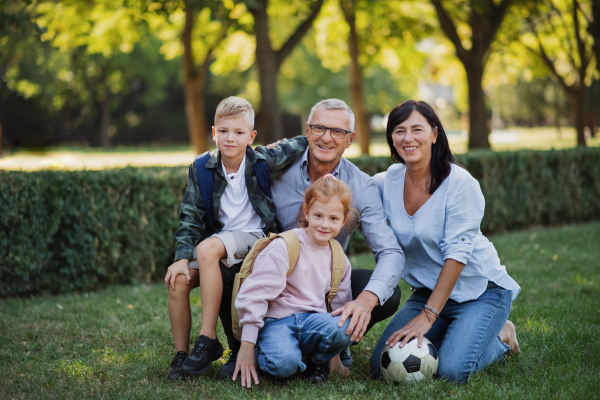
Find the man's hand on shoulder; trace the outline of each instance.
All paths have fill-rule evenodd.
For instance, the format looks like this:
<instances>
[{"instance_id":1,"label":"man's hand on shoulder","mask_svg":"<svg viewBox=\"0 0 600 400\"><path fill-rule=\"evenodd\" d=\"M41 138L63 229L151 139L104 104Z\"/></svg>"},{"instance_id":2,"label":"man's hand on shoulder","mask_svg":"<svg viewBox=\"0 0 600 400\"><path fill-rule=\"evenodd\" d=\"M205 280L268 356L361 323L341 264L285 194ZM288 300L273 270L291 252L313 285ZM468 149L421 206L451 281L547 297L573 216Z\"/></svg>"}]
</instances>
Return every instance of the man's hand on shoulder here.
<instances>
[{"instance_id":1,"label":"man's hand on shoulder","mask_svg":"<svg viewBox=\"0 0 600 400\"><path fill-rule=\"evenodd\" d=\"M281 143L281 140L278 140L277 142L269 144L266 145L267 148L272 149L274 148Z\"/></svg>"},{"instance_id":2,"label":"man's hand on shoulder","mask_svg":"<svg viewBox=\"0 0 600 400\"><path fill-rule=\"evenodd\" d=\"M350 341L357 342L361 340L365 333L371 318L371 312L375 306L379 304L379 298L373 293L369 291L363 291L356 299L347 303L342 307L335 310L330 314L333 316L341 316L338 323L339 328L343 326L348 318L351 317L350 322L346 331L346 335L351 335Z\"/></svg>"}]
</instances>

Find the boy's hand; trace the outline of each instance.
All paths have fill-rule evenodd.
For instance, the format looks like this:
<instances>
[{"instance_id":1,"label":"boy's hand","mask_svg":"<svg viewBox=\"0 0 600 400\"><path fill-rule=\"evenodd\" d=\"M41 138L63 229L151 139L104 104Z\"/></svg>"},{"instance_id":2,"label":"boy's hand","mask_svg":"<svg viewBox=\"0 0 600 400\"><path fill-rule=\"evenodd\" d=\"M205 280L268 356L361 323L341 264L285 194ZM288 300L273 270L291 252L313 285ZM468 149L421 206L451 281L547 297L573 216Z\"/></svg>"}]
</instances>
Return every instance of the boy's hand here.
<instances>
[{"instance_id":1,"label":"boy's hand","mask_svg":"<svg viewBox=\"0 0 600 400\"><path fill-rule=\"evenodd\" d=\"M239 372L241 376L241 383L242 387L251 388L252 379L257 386L259 384L258 373L257 375L256 364L254 349L255 345L250 342L242 341L240 349L237 358L235 370L232 379L235 381Z\"/></svg>"},{"instance_id":2,"label":"boy's hand","mask_svg":"<svg viewBox=\"0 0 600 400\"><path fill-rule=\"evenodd\" d=\"M167 289L175 289L174 285L176 277L180 274L185 275L188 285L189 285L191 281L191 277L189 271L189 259L180 259L175 262L169 267L166 275L164 280L166 285Z\"/></svg>"}]
</instances>

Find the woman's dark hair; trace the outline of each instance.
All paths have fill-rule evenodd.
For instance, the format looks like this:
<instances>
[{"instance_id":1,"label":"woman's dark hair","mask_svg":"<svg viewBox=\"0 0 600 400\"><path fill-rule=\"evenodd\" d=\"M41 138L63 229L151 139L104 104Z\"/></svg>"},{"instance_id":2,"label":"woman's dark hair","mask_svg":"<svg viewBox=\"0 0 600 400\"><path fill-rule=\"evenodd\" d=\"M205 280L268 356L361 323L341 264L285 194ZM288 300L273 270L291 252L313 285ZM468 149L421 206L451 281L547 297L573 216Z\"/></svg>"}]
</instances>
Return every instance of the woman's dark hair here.
<instances>
[{"instance_id":1,"label":"woman's dark hair","mask_svg":"<svg viewBox=\"0 0 600 400\"><path fill-rule=\"evenodd\" d=\"M437 136L436 143L432 143L432 154L430 164L430 171L431 177L429 189L429 194L433 194L445 178L449 175L451 168L451 164L455 162L451 152L447 136L439 118L431 106L423 101L407 100L402 103L393 109L389 115L387 124L386 135L387 140L391 153L391 158L396 162L404 163L404 161L397 152L393 144L392 132L394 128L409 118L413 111L415 110L425 117L433 129L437 128Z\"/></svg>"}]
</instances>

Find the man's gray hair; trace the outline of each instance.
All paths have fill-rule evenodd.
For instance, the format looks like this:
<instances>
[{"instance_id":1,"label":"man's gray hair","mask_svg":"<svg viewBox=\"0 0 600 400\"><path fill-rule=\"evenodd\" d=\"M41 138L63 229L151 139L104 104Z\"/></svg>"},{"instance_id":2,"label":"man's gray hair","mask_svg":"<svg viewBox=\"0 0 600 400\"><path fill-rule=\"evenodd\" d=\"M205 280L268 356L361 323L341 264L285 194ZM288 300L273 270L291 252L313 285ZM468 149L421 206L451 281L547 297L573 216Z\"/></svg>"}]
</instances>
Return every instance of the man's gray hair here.
<instances>
[{"instance_id":1,"label":"man's gray hair","mask_svg":"<svg viewBox=\"0 0 600 400\"><path fill-rule=\"evenodd\" d=\"M325 109L332 110L344 110L348 113L349 119L349 125L350 131L354 131L355 123L355 117L353 112L349 106L342 100L338 99L327 99L321 101L312 107L307 121L310 125L315 110L322 105Z\"/></svg>"}]
</instances>

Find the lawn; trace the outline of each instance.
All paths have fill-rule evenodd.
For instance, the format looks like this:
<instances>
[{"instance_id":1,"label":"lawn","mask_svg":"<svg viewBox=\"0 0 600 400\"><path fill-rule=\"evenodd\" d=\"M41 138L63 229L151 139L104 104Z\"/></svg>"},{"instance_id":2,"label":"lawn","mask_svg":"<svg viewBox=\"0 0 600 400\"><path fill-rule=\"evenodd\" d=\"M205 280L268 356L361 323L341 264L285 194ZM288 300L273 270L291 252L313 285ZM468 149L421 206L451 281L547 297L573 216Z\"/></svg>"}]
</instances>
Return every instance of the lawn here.
<instances>
[{"instance_id":1,"label":"lawn","mask_svg":"<svg viewBox=\"0 0 600 400\"><path fill-rule=\"evenodd\" d=\"M600 222L502 234L491 237L511 275L522 285L522 292L514 304L510 319L515 323L522 352L521 358L512 357L500 364L489 367L463 386L435 380L415 385L396 385L368 379L368 359L384 324L375 327L363 341L352 349L354 364L350 378L336 378L318 388L297 378L286 386L274 386L266 381L249 391L219 375L218 368L226 359L217 361L209 372L186 382L172 383L165 379L173 353L167 310L167 292L162 284L111 287L102 291L61 296L0 300L0 369L0 398L46 398L67 399L90 398L132 398L155 399L169 398L232 399L246 398L269 399L305 399L310 398L347 399L385 399L396 398L425 399L450 397L454 399L542 399L546 398L577 399L599 398L600 378ZM351 257L354 267L368 267L374 265L370 254ZM199 296L196 290L192 299L194 312L199 313ZM407 286L402 282L403 300L410 294Z\"/></svg>"}]
</instances>

